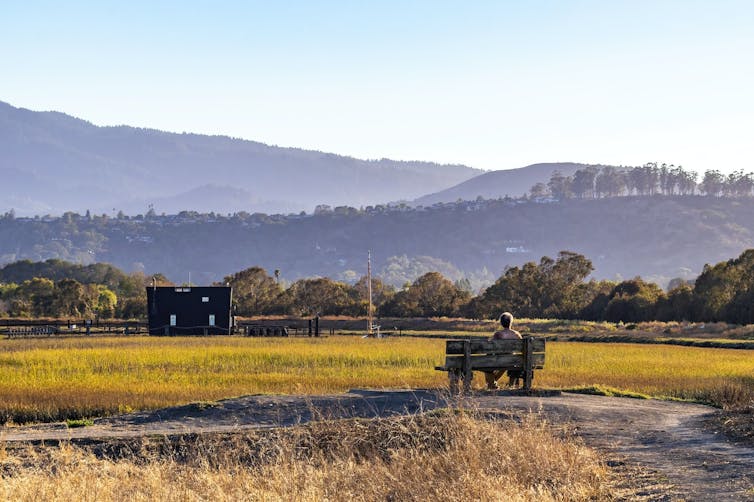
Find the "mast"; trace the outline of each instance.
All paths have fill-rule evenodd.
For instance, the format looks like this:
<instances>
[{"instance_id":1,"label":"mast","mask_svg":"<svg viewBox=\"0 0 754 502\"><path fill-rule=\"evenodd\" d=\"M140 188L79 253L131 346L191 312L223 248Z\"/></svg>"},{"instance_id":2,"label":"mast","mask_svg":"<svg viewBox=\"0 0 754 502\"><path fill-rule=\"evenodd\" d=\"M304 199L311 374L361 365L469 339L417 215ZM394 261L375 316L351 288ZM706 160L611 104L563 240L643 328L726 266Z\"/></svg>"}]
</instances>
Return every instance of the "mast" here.
<instances>
[{"instance_id":1,"label":"mast","mask_svg":"<svg viewBox=\"0 0 754 502\"><path fill-rule=\"evenodd\" d=\"M372 291L371 268L371 252L372 251L368 250L367 275L368 301L368 311L367 315L368 327L367 334L370 335L372 334L373 324L372 312L373 308L372 299Z\"/></svg>"}]
</instances>

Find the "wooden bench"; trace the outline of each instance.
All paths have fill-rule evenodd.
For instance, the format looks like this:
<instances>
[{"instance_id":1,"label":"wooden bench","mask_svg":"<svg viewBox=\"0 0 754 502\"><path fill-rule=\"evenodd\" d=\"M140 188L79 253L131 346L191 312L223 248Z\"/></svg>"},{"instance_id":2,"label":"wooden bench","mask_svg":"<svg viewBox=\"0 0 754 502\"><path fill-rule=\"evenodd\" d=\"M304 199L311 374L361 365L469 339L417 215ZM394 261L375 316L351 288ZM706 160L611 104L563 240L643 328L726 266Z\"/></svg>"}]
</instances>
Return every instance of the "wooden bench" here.
<instances>
[{"instance_id":1,"label":"wooden bench","mask_svg":"<svg viewBox=\"0 0 754 502\"><path fill-rule=\"evenodd\" d=\"M527 390L531 389L534 369L543 369L545 360L545 339L526 336L522 339L484 340L446 340L446 358L444 366L436 366L436 370L448 372L451 393L457 393L459 379L463 379L465 393L470 391L473 371L513 370L522 372L524 383L523 388Z\"/></svg>"}]
</instances>

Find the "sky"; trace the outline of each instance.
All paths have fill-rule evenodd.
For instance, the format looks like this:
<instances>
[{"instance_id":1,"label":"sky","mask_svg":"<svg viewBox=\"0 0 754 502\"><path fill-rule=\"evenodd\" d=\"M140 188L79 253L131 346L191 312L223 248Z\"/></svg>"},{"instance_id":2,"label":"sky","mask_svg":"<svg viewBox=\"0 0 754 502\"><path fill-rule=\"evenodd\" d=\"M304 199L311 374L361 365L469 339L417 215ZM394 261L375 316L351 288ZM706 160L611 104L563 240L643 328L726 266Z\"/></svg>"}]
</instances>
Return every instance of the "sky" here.
<instances>
[{"instance_id":1,"label":"sky","mask_svg":"<svg viewBox=\"0 0 754 502\"><path fill-rule=\"evenodd\" d=\"M3 2L0 18L0 100L25 109L60 111L102 125L128 125L172 131L227 135L277 145L319 150L369 159L384 158L458 163L489 170L516 168L534 163L565 161L635 165L651 161L671 163L693 170L754 171L754 2L725 0L463 1L189 1L28 1Z\"/></svg>"}]
</instances>

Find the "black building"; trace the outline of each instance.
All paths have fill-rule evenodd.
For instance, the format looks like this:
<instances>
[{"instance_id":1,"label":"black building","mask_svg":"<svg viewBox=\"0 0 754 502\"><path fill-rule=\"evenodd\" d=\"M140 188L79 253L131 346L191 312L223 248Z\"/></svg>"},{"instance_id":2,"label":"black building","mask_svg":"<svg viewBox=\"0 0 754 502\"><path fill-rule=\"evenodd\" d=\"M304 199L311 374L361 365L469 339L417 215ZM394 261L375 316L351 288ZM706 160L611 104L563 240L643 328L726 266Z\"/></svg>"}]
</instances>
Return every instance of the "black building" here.
<instances>
[{"instance_id":1,"label":"black building","mask_svg":"<svg viewBox=\"0 0 754 502\"><path fill-rule=\"evenodd\" d=\"M204 335L229 334L231 329L231 287L191 287L147 287L147 303L149 330L150 335Z\"/></svg>"}]
</instances>

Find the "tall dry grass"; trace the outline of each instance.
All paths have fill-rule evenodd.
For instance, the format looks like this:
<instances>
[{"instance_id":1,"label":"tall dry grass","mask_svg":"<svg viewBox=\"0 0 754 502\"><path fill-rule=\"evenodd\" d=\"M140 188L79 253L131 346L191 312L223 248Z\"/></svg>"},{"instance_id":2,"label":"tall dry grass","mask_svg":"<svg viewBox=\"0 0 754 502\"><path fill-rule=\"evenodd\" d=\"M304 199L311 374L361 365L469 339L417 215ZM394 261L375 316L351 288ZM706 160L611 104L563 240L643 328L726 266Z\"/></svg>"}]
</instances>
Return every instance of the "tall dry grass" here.
<instances>
[{"instance_id":1,"label":"tall dry grass","mask_svg":"<svg viewBox=\"0 0 754 502\"><path fill-rule=\"evenodd\" d=\"M366 421L326 422L241 436L188 438L178 443L145 443L136 448L88 450L72 446L6 453L0 460L0 499L23 501L52 500L355 500L538 500L602 500L610 498L608 473L595 453L572 438L555 436L547 425L532 416L518 423L470 414L449 413Z\"/></svg>"}]
</instances>

